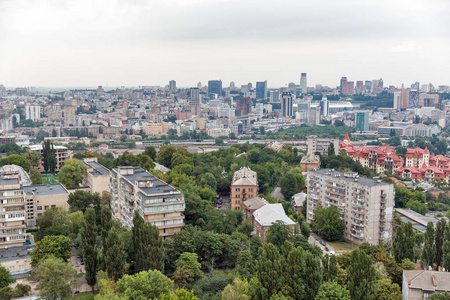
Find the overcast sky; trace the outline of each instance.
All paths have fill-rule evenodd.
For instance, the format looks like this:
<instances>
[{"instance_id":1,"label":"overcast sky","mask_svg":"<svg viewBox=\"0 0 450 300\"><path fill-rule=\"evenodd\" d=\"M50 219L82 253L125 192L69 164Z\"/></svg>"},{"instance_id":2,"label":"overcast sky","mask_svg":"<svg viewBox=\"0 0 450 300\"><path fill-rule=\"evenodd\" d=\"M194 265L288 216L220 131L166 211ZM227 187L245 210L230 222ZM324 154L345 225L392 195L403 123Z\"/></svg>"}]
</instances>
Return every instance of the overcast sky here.
<instances>
[{"instance_id":1,"label":"overcast sky","mask_svg":"<svg viewBox=\"0 0 450 300\"><path fill-rule=\"evenodd\" d=\"M165 85L173 78L180 87L195 86L199 81L205 84L212 79L221 79L227 87L232 80L238 85L267 79L269 87L284 86L290 82L299 83L300 72L308 72L308 87L320 83L334 87L338 85L341 76L347 76L351 81L383 78L385 85L409 85L414 82L450 85L450 1L446 0L282 0L276 1L254 0L16 0L0 0L0 83L8 87L24 86L71 87L106 85L113 86Z\"/></svg>"}]
</instances>

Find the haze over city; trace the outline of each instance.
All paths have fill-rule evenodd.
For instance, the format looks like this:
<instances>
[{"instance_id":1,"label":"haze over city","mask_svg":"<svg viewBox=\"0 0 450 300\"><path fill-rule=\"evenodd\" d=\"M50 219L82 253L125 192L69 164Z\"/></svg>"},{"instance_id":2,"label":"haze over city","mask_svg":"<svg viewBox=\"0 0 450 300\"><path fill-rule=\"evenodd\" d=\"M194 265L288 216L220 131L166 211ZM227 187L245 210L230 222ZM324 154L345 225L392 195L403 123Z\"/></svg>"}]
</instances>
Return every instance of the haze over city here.
<instances>
[{"instance_id":1,"label":"haze over city","mask_svg":"<svg viewBox=\"0 0 450 300\"><path fill-rule=\"evenodd\" d=\"M0 5L0 82L8 87L33 86L67 87L122 86L163 85L174 78L180 87L196 86L199 81L205 83L211 79L221 79L226 86L231 81L241 84L267 79L269 87L281 87L299 80L300 72L308 72L310 86L321 84L336 87L342 75L357 80L370 80L383 77L385 84L399 86L417 81L448 85L450 61L449 21L450 3L444 0L420 1L325 1L201 1L49 1L1 0Z\"/></svg>"}]
</instances>

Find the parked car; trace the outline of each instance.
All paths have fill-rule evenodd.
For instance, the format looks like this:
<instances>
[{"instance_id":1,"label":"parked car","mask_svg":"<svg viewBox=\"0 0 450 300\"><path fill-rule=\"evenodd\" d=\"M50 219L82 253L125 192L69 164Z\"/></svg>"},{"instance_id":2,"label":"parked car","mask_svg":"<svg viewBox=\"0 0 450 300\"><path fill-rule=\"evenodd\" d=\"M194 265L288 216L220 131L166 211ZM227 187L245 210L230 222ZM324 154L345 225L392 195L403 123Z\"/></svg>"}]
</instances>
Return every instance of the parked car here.
<instances>
[{"instance_id":1,"label":"parked car","mask_svg":"<svg viewBox=\"0 0 450 300\"><path fill-rule=\"evenodd\" d=\"M219 209L221 208L221 205L216 205L215 207Z\"/></svg>"},{"instance_id":2,"label":"parked car","mask_svg":"<svg viewBox=\"0 0 450 300\"><path fill-rule=\"evenodd\" d=\"M326 246L326 242L322 240L319 242L319 243L324 246Z\"/></svg>"}]
</instances>

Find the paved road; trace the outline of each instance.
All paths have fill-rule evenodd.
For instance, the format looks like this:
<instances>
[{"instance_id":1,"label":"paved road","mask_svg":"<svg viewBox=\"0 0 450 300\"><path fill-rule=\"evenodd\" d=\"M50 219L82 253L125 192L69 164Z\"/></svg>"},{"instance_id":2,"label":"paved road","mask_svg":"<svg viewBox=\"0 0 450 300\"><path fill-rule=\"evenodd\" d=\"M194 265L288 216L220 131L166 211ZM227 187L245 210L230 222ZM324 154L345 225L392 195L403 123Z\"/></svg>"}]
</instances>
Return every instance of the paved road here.
<instances>
[{"instance_id":1,"label":"paved road","mask_svg":"<svg viewBox=\"0 0 450 300\"><path fill-rule=\"evenodd\" d=\"M322 240L317 235L312 232L308 240L309 243L315 245L319 246L322 249L323 253L324 254L325 254L331 251L335 251L335 250L332 246L327 243L326 246L324 246L318 241Z\"/></svg>"}]
</instances>

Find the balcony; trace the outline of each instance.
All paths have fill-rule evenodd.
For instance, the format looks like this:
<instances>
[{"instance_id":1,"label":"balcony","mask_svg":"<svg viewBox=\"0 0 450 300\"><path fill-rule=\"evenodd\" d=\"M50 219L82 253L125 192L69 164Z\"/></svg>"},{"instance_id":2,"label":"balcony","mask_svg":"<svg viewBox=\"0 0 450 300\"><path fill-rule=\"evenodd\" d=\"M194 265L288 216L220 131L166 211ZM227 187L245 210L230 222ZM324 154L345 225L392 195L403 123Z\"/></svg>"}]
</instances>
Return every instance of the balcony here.
<instances>
[{"instance_id":1,"label":"balcony","mask_svg":"<svg viewBox=\"0 0 450 300\"><path fill-rule=\"evenodd\" d=\"M363 233L359 233L354 231L351 231L351 235L356 238L359 239L363 239L364 235Z\"/></svg>"}]
</instances>

